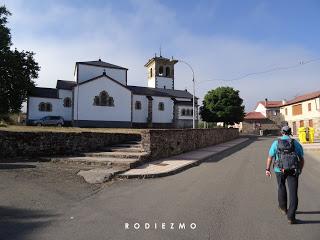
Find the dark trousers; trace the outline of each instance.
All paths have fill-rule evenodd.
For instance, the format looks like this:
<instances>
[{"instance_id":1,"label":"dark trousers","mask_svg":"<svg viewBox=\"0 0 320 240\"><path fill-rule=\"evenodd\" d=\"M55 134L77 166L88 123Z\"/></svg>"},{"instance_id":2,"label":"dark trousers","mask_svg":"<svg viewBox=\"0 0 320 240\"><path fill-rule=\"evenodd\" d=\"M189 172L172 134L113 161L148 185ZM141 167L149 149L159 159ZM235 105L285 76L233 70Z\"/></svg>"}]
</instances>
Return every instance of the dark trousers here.
<instances>
[{"instance_id":1,"label":"dark trousers","mask_svg":"<svg viewBox=\"0 0 320 240\"><path fill-rule=\"evenodd\" d=\"M299 175L297 175L290 173L285 173L276 173L277 180L278 186L278 197L279 207L283 209L287 209L287 198L286 179L287 181L289 193L289 207L287 213L288 220L289 219L295 219L295 216L298 205L298 181Z\"/></svg>"}]
</instances>

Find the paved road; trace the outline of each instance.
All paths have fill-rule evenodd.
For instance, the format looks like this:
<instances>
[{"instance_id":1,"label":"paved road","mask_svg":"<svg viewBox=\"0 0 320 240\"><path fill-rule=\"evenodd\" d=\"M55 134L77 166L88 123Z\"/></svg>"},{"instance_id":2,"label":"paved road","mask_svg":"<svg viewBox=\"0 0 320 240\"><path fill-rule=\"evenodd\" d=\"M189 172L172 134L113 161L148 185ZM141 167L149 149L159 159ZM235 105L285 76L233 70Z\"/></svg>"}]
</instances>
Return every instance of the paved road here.
<instances>
[{"instance_id":1,"label":"paved road","mask_svg":"<svg viewBox=\"0 0 320 240\"><path fill-rule=\"evenodd\" d=\"M299 213L297 217L301 223L297 225L288 225L285 217L280 214L277 209L275 177L267 179L264 175L266 152L272 141L270 138L262 138L237 151L221 156L214 161L204 163L199 166L173 176L158 179L118 181L111 185L105 185L101 191L64 209L37 212L33 214L35 223L23 234L14 235L11 231L10 239L60 239L185 239L242 239L251 240L255 239L268 240L273 239L282 240L293 239L315 240L320 238L320 161L315 160L316 155L306 157L306 167L301 178L299 189L300 198ZM178 230L179 223L186 223L186 230ZM142 227L138 230L133 229L133 223L140 223ZM145 223L151 223L151 229L143 230ZM191 230L190 223L196 223L196 230ZM165 223L166 230L161 230L161 223ZM125 223L129 223L129 230L125 230ZM174 230L170 229L170 223L174 223ZM159 226L154 229L155 222ZM14 224L9 225L14 229Z\"/></svg>"}]
</instances>

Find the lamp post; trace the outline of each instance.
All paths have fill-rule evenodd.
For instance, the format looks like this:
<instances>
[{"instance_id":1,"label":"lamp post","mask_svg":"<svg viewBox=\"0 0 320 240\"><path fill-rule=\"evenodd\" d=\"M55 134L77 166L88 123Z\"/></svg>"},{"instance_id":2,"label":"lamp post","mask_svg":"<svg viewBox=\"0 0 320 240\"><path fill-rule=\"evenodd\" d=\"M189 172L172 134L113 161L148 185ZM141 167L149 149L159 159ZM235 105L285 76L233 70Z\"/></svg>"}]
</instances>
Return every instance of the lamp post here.
<instances>
[{"instance_id":1,"label":"lamp post","mask_svg":"<svg viewBox=\"0 0 320 240\"><path fill-rule=\"evenodd\" d=\"M178 62L181 62L187 65L191 70L193 75L193 80L192 78L193 84L193 129L195 129L195 76L194 71L191 65L187 62L182 60L178 60Z\"/></svg>"}]
</instances>

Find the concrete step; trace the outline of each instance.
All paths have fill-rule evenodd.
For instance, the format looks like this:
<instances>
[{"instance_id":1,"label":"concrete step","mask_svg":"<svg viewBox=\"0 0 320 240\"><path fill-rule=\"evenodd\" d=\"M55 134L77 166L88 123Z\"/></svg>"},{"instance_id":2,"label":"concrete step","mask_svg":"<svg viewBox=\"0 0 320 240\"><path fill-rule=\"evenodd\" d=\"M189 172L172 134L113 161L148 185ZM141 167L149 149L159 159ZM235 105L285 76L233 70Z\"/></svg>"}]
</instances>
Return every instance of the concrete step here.
<instances>
[{"instance_id":1,"label":"concrete step","mask_svg":"<svg viewBox=\"0 0 320 240\"><path fill-rule=\"evenodd\" d=\"M130 168L135 167L141 164L140 160L134 159L111 158L103 157L58 157L56 158L51 158L51 161L56 163L75 164L80 164L94 166L106 166L113 167L113 166Z\"/></svg>"},{"instance_id":2,"label":"concrete step","mask_svg":"<svg viewBox=\"0 0 320 240\"><path fill-rule=\"evenodd\" d=\"M100 158L98 157L105 158L114 158L131 159L140 159L149 154L145 152L124 152L118 151L120 152L95 152L83 153L83 156L89 157L93 157Z\"/></svg>"}]
</instances>

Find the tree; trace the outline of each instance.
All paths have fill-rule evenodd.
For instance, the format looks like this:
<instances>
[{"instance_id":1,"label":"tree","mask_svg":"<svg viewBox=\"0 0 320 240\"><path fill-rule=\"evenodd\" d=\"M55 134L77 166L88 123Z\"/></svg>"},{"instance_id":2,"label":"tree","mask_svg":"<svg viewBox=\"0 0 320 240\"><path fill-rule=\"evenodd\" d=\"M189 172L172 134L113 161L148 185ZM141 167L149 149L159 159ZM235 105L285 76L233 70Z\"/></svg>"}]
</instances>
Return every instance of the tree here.
<instances>
[{"instance_id":1,"label":"tree","mask_svg":"<svg viewBox=\"0 0 320 240\"><path fill-rule=\"evenodd\" d=\"M243 119L245 114L244 112L243 99L241 99L239 95L239 91L234 89L230 87L219 87L210 91L205 95L203 102L203 106L200 107L200 114L203 120L207 122L223 122L225 127L227 125L232 125L241 122Z\"/></svg>"},{"instance_id":2,"label":"tree","mask_svg":"<svg viewBox=\"0 0 320 240\"><path fill-rule=\"evenodd\" d=\"M35 86L33 79L37 79L40 68L38 64L34 59L34 53L29 51L19 51L16 49L12 50L11 47L12 46L10 29L6 26L7 22L7 17L12 14L7 10L5 6L0 6L0 117L9 113L16 113L20 111L23 102L26 101L27 97L34 88Z\"/></svg>"}]
</instances>

